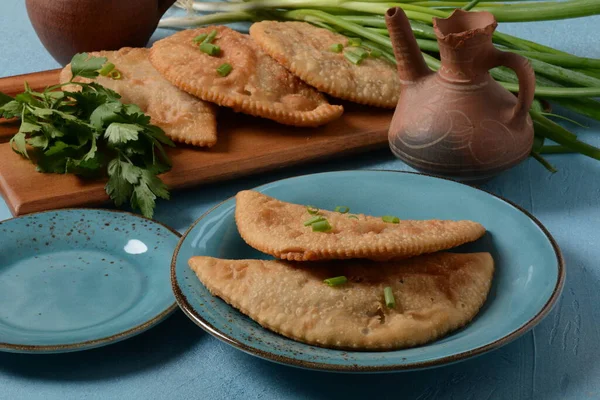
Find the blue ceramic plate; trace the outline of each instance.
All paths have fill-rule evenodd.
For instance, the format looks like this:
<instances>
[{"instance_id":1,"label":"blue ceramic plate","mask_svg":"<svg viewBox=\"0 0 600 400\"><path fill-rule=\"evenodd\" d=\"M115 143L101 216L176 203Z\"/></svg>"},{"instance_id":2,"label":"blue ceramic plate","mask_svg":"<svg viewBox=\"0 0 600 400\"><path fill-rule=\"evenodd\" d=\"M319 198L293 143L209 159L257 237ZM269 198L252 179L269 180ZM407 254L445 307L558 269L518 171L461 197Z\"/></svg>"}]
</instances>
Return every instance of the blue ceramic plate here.
<instances>
[{"instance_id":1,"label":"blue ceramic plate","mask_svg":"<svg viewBox=\"0 0 600 400\"><path fill-rule=\"evenodd\" d=\"M174 255L171 271L171 277L177 301L186 314L197 324L216 337L246 352L272 361L313 369L344 371L397 371L437 366L465 359L499 347L518 337L534 326L548 313L560 294L565 276L562 258L558 247L544 227L532 216L518 207L484 191L451 181L418 174L384 171L344 171L303 176L274 182L256 189L283 201L314 205L323 209L331 209L340 204L348 206L353 212L377 215L396 215L404 219L467 219L481 222L489 232L477 242L462 247L457 251L490 251L496 263L496 271L490 295L478 316L464 328L438 341L415 348L386 352L348 352L315 347L291 340L267 330L209 293L188 267L187 261L191 256L200 255L234 259L253 258L270 258L249 247L239 236L234 219L235 199L228 199L201 217L183 236Z\"/></svg>"},{"instance_id":2,"label":"blue ceramic plate","mask_svg":"<svg viewBox=\"0 0 600 400\"><path fill-rule=\"evenodd\" d=\"M74 209L39 213L0 222L0 350L12 352L51 353L74 351L97 347L125 339L142 332L163 320L176 308L169 280L169 264L180 235L159 223L129 213L104 210Z\"/></svg>"}]
</instances>

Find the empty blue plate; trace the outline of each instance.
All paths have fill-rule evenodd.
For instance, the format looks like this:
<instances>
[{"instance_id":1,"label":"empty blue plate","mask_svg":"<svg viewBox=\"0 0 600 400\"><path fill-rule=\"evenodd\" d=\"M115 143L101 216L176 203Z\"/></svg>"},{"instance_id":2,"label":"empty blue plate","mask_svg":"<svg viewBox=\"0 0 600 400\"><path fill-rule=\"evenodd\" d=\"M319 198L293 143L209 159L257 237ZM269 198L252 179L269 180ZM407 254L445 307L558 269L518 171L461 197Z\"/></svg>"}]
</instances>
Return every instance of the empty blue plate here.
<instances>
[{"instance_id":1,"label":"empty blue plate","mask_svg":"<svg viewBox=\"0 0 600 400\"><path fill-rule=\"evenodd\" d=\"M212 296L187 266L189 257L200 255L234 259L253 258L270 258L246 245L238 233L234 219L235 199L228 199L201 217L183 236L174 255L171 271L171 277L177 301L186 314L197 324L216 337L244 351L272 361L312 369L362 372L407 370L437 366L462 360L499 347L518 337L534 326L548 313L560 294L564 282L565 272L559 248L544 227L533 217L519 207L486 192L460 183L418 174L387 171L345 171L302 176L270 183L255 189L281 200L301 204L311 204L323 209L332 209L341 204L350 207L352 212L376 215L395 215L403 219L467 219L482 223L489 230L484 237L474 243L460 247L454 251L489 251L494 258L496 269L490 294L479 314L470 324L440 340L419 347L387 352L349 352L316 347L294 341L265 329L218 298Z\"/></svg>"},{"instance_id":2,"label":"empty blue plate","mask_svg":"<svg viewBox=\"0 0 600 400\"><path fill-rule=\"evenodd\" d=\"M176 307L169 281L169 264L180 235L159 223L128 213L105 210L74 209L38 213L0 222L0 350L12 352L39 353L52 353L74 351L97 347L128 338L144 331L166 318Z\"/></svg>"}]
</instances>

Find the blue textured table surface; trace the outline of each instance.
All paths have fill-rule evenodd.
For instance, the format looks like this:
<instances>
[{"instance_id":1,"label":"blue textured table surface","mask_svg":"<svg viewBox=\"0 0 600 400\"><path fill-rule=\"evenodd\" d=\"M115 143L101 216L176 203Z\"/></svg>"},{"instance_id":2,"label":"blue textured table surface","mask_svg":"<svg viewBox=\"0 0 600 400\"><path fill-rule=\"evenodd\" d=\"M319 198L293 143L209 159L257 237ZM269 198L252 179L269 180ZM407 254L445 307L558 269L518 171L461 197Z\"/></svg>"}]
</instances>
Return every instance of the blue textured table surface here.
<instances>
[{"instance_id":1,"label":"blue textured table surface","mask_svg":"<svg viewBox=\"0 0 600 400\"><path fill-rule=\"evenodd\" d=\"M352 375L307 371L279 365L247 355L213 338L191 322L179 311L157 327L139 336L111 346L78 353L51 355L25 355L0 353L0 399L225 399L342 398L465 399L600 399L600 206L600 163L579 155L557 155L547 157L560 171L552 176L536 162L529 160L485 185L486 189L509 199L529 210L544 223L561 246L567 264L567 280L561 300L549 316L532 331L503 348L459 364L424 371L392 374ZM331 170L380 168L398 170L410 170L386 150L349 158L305 166L176 193L171 201L159 204L156 218L182 232L207 209L240 190L284 177ZM22 0L0 0L0 77L55 68L59 65L48 55L38 40L28 20ZM502 24L499 29L583 56L600 57L600 17L573 20L513 25ZM591 129L580 130L582 139L600 146L600 124L585 120ZM11 217L5 203L0 199L0 220ZM166 35L169 31L158 31L153 39Z\"/></svg>"}]
</instances>

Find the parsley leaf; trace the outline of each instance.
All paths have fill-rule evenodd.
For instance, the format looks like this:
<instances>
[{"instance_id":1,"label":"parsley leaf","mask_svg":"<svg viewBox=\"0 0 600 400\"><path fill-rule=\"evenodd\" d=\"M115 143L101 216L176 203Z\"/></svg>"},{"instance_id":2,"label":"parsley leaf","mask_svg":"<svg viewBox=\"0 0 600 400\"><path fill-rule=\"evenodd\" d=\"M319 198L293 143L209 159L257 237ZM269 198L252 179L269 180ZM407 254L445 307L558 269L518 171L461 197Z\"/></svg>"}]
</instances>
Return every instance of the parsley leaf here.
<instances>
[{"instance_id":1,"label":"parsley leaf","mask_svg":"<svg viewBox=\"0 0 600 400\"><path fill-rule=\"evenodd\" d=\"M97 151L98 149L97 144L97 140L96 136L92 136L92 138L90 148L83 158L83 161L88 161L93 159L97 157Z\"/></svg>"},{"instance_id":2,"label":"parsley leaf","mask_svg":"<svg viewBox=\"0 0 600 400\"><path fill-rule=\"evenodd\" d=\"M23 104L15 100L9 102L4 104L0 109L0 116L4 116L2 117L9 119L13 118L18 117L22 114L23 108Z\"/></svg>"},{"instance_id":3,"label":"parsley leaf","mask_svg":"<svg viewBox=\"0 0 600 400\"><path fill-rule=\"evenodd\" d=\"M109 179L106 184L105 189L109 196L117 206L123 205L126 201L130 199L133 191L133 184L126 179L123 173L122 163L118 158L112 160L108 165L108 171Z\"/></svg>"},{"instance_id":4,"label":"parsley leaf","mask_svg":"<svg viewBox=\"0 0 600 400\"><path fill-rule=\"evenodd\" d=\"M13 136L10 141L10 143L12 150L23 156L27 158L29 158L26 147L26 137L25 133L21 132L19 132Z\"/></svg>"},{"instance_id":5,"label":"parsley leaf","mask_svg":"<svg viewBox=\"0 0 600 400\"><path fill-rule=\"evenodd\" d=\"M145 182L141 182L141 183L135 186L133 194L131 201L134 208L139 208L143 215L151 217L153 216L153 212L155 205L156 196Z\"/></svg>"},{"instance_id":6,"label":"parsley leaf","mask_svg":"<svg viewBox=\"0 0 600 400\"><path fill-rule=\"evenodd\" d=\"M49 123L42 122L40 125L42 128L43 133L47 136L52 139L58 138L64 136L64 132L59 128Z\"/></svg>"},{"instance_id":7,"label":"parsley leaf","mask_svg":"<svg viewBox=\"0 0 600 400\"><path fill-rule=\"evenodd\" d=\"M36 124L25 121L22 121L20 127L19 132L22 133L28 133L37 132L41 130L41 126Z\"/></svg>"},{"instance_id":8,"label":"parsley leaf","mask_svg":"<svg viewBox=\"0 0 600 400\"><path fill-rule=\"evenodd\" d=\"M158 141L171 147L174 147L175 145L172 140L168 137L167 137L165 133L162 129L157 126L152 126L147 129L147 130L152 136L154 138L158 140Z\"/></svg>"},{"instance_id":9,"label":"parsley leaf","mask_svg":"<svg viewBox=\"0 0 600 400\"><path fill-rule=\"evenodd\" d=\"M37 135L39 136L34 136L27 139L27 144L28 144L33 147L38 148L45 149L48 147L49 143L49 139L44 135Z\"/></svg>"},{"instance_id":10,"label":"parsley leaf","mask_svg":"<svg viewBox=\"0 0 600 400\"><path fill-rule=\"evenodd\" d=\"M34 115L42 118L46 118L53 114L54 110L45 108L33 107L29 107L28 110L30 113Z\"/></svg>"},{"instance_id":11,"label":"parsley leaf","mask_svg":"<svg viewBox=\"0 0 600 400\"><path fill-rule=\"evenodd\" d=\"M126 179L129 183L133 184L137 184L139 181L141 177L141 168L138 167L130 163L122 163L122 172L124 179Z\"/></svg>"},{"instance_id":12,"label":"parsley leaf","mask_svg":"<svg viewBox=\"0 0 600 400\"><path fill-rule=\"evenodd\" d=\"M113 122L124 122L124 119L118 113L122 110L123 106L120 102L109 102L103 104L99 106L91 113L90 118L89 116L91 125L97 129L101 129L107 126Z\"/></svg>"},{"instance_id":13,"label":"parsley leaf","mask_svg":"<svg viewBox=\"0 0 600 400\"><path fill-rule=\"evenodd\" d=\"M45 104L30 92L27 91L22 93L15 96L15 100L23 104L27 104L34 107L44 108Z\"/></svg>"},{"instance_id":14,"label":"parsley leaf","mask_svg":"<svg viewBox=\"0 0 600 400\"><path fill-rule=\"evenodd\" d=\"M138 183L134 186L132 200L132 206L139 208L142 212L142 214L147 216L152 217L156 202L157 197L163 198L169 200L169 194L166 186L158 177L148 170L141 170L141 177Z\"/></svg>"},{"instance_id":15,"label":"parsley leaf","mask_svg":"<svg viewBox=\"0 0 600 400\"><path fill-rule=\"evenodd\" d=\"M89 83L87 87L93 90L97 93L106 96L108 102L109 101L118 101L121 97L118 93L95 82L91 82L93 83Z\"/></svg>"},{"instance_id":16,"label":"parsley leaf","mask_svg":"<svg viewBox=\"0 0 600 400\"><path fill-rule=\"evenodd\" d=\"M94 91L87 90L83 90L79 92L64 92L71 98L76 101L77 107L80 113L82 118L87 118L91 119L91 114L98 108L104 105L107 101L107 97Z\"/></svg>"},{"instance_id":17,"label":"parsley leaf","mask_svg":"<svg viewBox=\"0 0 600 400\"><path fill-rule=\"evenodd\" d=\"M80 76L80 77L93 79L99 75L98 70L107 62L107 58L103 57L91 57L86 53L76 54L72 59L71 62L72 77Z\"/></svg>"},{"instance_id":18,"label":"parsley leaf","mask_svg":"<svg viewBox=\"0 0 600 400\"><path fill-rule=\"evenodd\" d=\"M27 146L31 146L32 158L39 172L52 173L71 173L85 178L108 176L105 190L118 207L128 202L135 209L139 209L145 217L152 217L157 198L169 199L168 188L158 175L169 170L172 165L162 145L175 146L161 129L151 124L151 120L138 105L121 103L119 94L95 82L89 83L76 82L71 79L71 85L78 85L82 90L72 92L53 90L60 86L54 86L41 93L33 91L26 83L24 92L12 98L0 93L0 116L7 118L18 117L22 118L19 132L12 137L10 144L13 150L25 157L29 158ZM103 58L91 57L84 53L74 56L71 62L73 77L94 78L107 60Z\"/></svg>"},{"instance_id":19,"label":"parsley leaf","mask_svg":"<svg viewBox=\"0 0 600 400\"><path fill-rule=\"evenodd\" d=\"M144 130L143 128L137 125L133 124L128 124L113 122L108 127L105 132L104 136L108 141L108 143L112 145L116 145L125 143L129 141L134 141L138 139L138 133Z\"/></svg>"},{"instance_id":20,"label":"parsley leaf","mask_svg":"<svg viewBox=\"0 0 600 400\"><path fill-rule=\"evenodd\" d=\"M124 104L123 109L119 114L129 122L132 123L136 123L142 125L146 125L150 124L150 117L145 115L137 105L131 104Z\"/></svg>"},{"instance_id":21,"label":"parsley leaf","mask_svg":"<svg viewBox=\"0 0 600 400\"><path fill-rule=\"evenodd\" d=\"M142 182L147 185L150 190L158 197L169 200L170 196L167 187L158 177L149 170L145 169L146 170L142 170L141 181Z\"/></svg>"},{"instance_id":22,"label":"parsley leaf","mask_svg":"<svg viewBox=\"0 0 600 400\"><path fill-rule=\"evenodd\" d=\"M65 96L65 92L55 91L44 91L43 95L47 102L54 102L62 100Z\"/></svg>"},{"instance_id":23,"label":"parsley leaf","mask_svg":"<svg viewBox=\"0 0 600 400\"><path fill-rule=\"evenodd\" d=\"M8 103L13 101L14 99L4 93L0 92L0 106L3 106Z\"/></svg>"},{"instance_id":24,"label":"parsley leaf","mask_svg":"<svg viewBox=\"0 0 600 400\"><path fill-rule=\"evenodd\" d=\"M89 177L93 177L99 174L97 172L101 165L101 159L97 158L82 159L80 160L72 158L68 158L65 167L65 172L69 173L73 173L82 176Z\"/></svg>"},{"instance_id":25,"label":"parsley leaf","mask_svg":"<svg viewBox=\"0 0 600 400\"><path fill-rule=\"evenodd\" d=\"M37 167L37 172L48 173L55 173L62 174L66 173L66 163L68 159L60 155L51 157L45 156L36 159Z\"/></svg>"},{"instance_id":26,"label":"parsley leaf","mask_svg":"<svg viewBox=\"0 0 600 400\"><path fill-rule=\"evenodd\" d=\"M49 147L47 151L43 154L46 156L52 156L58 154L62 152L66 149L70 147L67 143L60 141L56 141L53 145Z\"/></svg>"}]
</instances>

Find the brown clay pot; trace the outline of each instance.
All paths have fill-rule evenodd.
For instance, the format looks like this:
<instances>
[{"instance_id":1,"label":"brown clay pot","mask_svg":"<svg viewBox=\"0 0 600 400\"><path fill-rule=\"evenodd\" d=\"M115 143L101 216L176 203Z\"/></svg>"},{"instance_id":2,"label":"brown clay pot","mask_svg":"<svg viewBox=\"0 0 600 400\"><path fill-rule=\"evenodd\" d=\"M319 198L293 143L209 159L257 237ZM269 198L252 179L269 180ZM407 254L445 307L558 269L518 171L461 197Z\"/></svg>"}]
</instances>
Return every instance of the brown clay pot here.
<instances>
[{"instance_id":1,"label":"brown clay pot","mask_svg":"<svg viewBox=\"0 0 600 400\"><path fill-rule=\"evenodd\" d=\"M515 54L500 51L492 45L492 35L497 25L493 15L487 12L466 12L458 9L447 19L434 18L434 28L440 49L441 67L435 74L426 65L404 12L398 8L392 8L385 14L402 84L402 92L389 131L389 144L395 155L417 170L441 176L470 181L483 181L520 162L528 156L533 144L533 125L528 113L534 96L535 75L527 59ZM515 70L519 79L519 94L518 99L492 79L487 70L497 66L505 66Z\"/></svg>"},{"instance_id":2,"label":"brown clay pot","mask_svg":"<svg viewBox=\"0 0 600 400\"><path fill-rule=\"evenodd\" d=\"M160 18L176 0L26 0L27 11L32 24L38 36L45 47L57 62L63 65L67 64L74 54L81 52L104 50L116 50L123 47L144 47L155 29Z\"/></svg>"}]
</instances>

